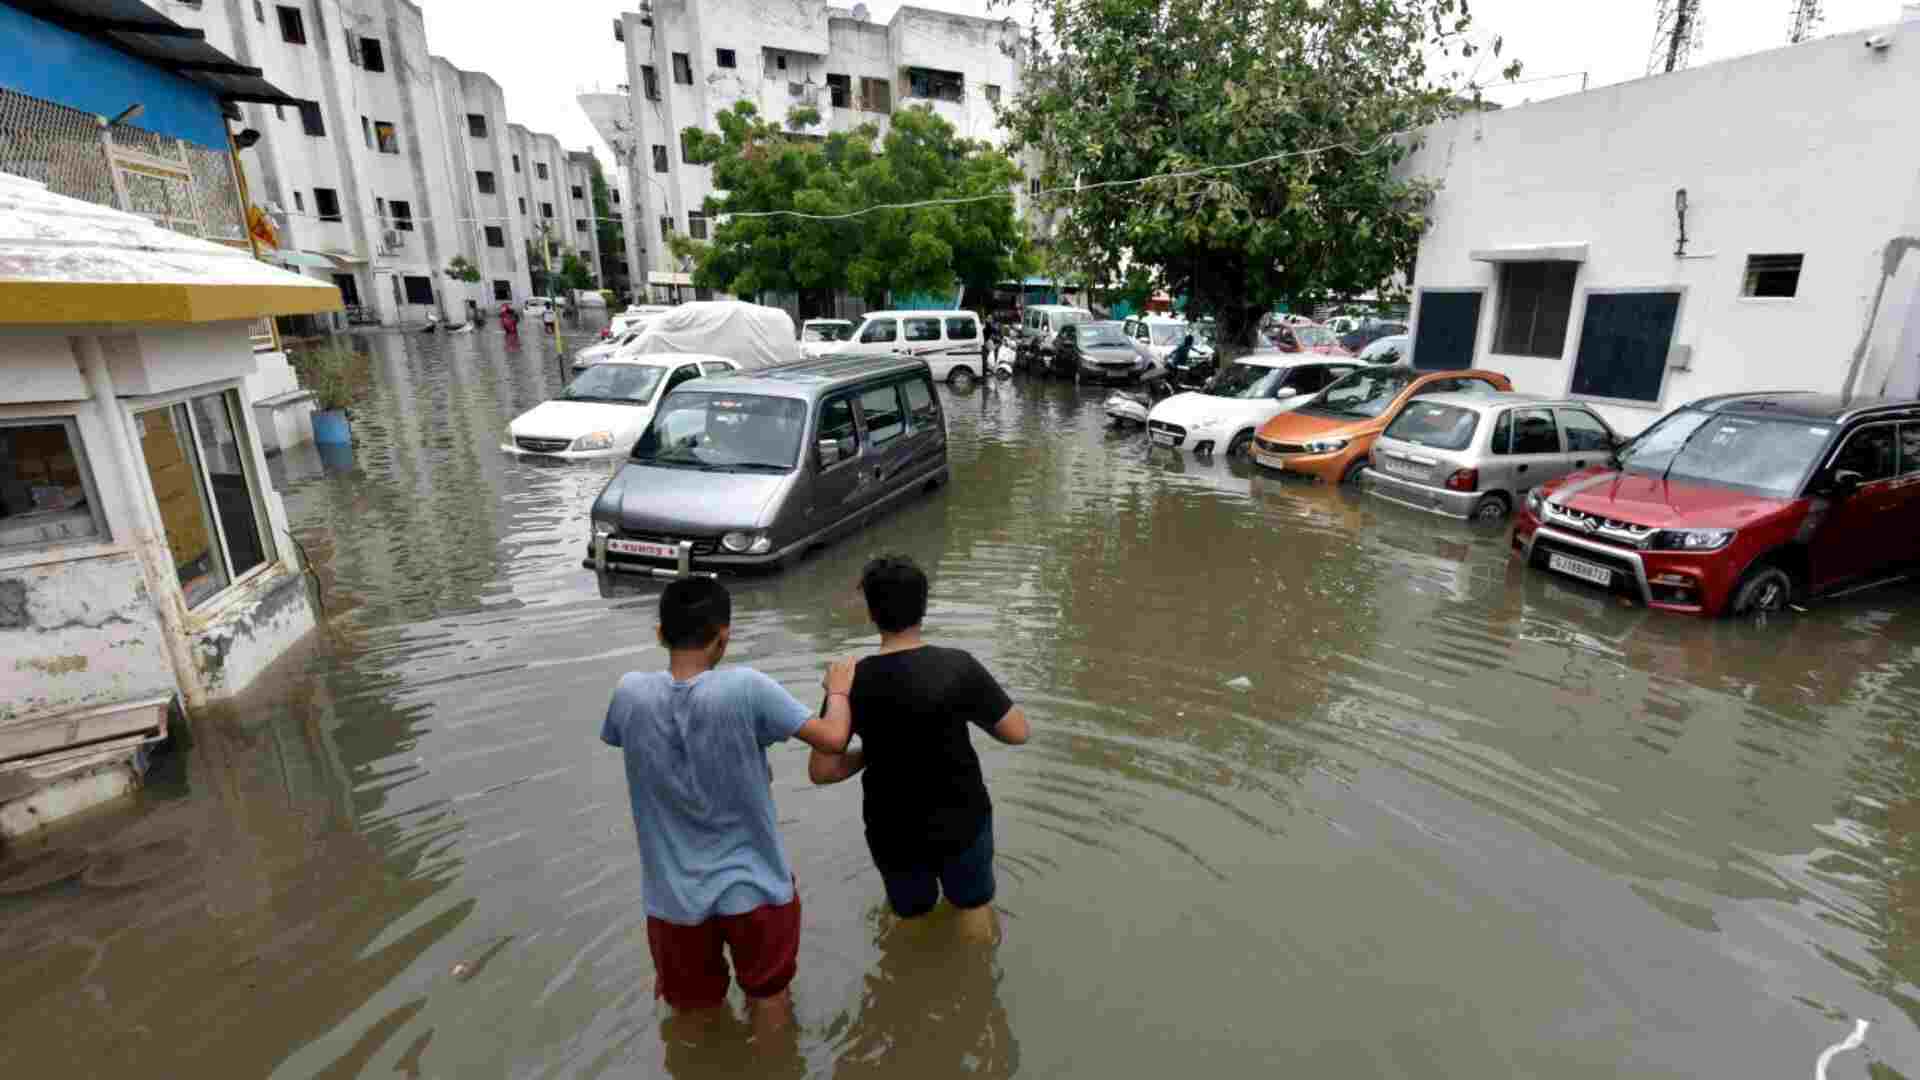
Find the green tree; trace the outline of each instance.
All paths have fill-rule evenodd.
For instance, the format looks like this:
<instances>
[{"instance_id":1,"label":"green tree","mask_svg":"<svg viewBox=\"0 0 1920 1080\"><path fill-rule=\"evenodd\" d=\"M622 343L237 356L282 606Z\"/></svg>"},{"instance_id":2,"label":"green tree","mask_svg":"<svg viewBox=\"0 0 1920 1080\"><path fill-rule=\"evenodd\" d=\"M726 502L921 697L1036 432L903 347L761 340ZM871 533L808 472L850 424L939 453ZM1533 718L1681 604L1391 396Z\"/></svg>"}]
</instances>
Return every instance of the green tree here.
<instances>
[{"instance_id":1,"label":"green tree","mask_svg":"<svg viewBox=\"0 0 1920 1080\"><path fill-rule=\"evenodd\" d=\"M1044 162L1043 189L1077 188L1041 198L1042 209L1062 209L1051 239L1057 257L1097 283L1121 281L1123 262L1150 269L1161 288L1190 297L1194 311L1219 317L1223 341L1246 345L1260 316L1282 298L1304 303L1374 291L1392 294L1411 268L1435 186L1424 180L1395 178L1393 168L1412 149L1414 129L1479 102L1472 78L1438 71L1458 59L1498 57L1500 41L1476 42L1465 0L1033 0L1035 17L1021 93L1001 110L1017 149ZM1165 178L1142 184L1113 183L1150 176ZM1510 80L1520 71L1514 62L1499 73Z\"/></svg>"},{"instance_id":2,"label":"green tree","mask_svg":"<svg viewBox=\"0 0 1920 1080\"><path fill-rule=\"evenodd\" d=\"M445 271L446 275L451 279L469 284L477 283L483 279L479 269L463 256L457 254L451 260Z\"/></svg>"},{"instance_id":3,"label":"green tree","mask_svg":"<svg viewBox=\"0 0 1920 1080\"><path fill-rule=\"evenodd\" d=\"M762 119L748 101L719 116L717 133L690 128L685 132L690 160L714 166L714 187L724 194L706 199L706 216L719 222L707 242L677 235L671 241L675 255L693 258L696 284L742 295L809 290L846 290L879 305L887 294L951 289L956 283L986 288L1022 270L1026 258L1024 233L1009 195L1023 174L1006 153L985 143L957 137L952 125L926 108L897 110L884 137L873 124L818 139L795 134L819 122L818 110L800 107L789 114L786 126ZM738 216L747 211L790 210L824 217L856 211L869 211L842 219ZM904 209L871 209L889 204L974 197L975 202Z\"/></svg>"},{"instance_id":4,"label":"green tree","mask_svg":"<svg viewBox=\"0 0 1920 1080\"><path fill-rule=\"evenodd\" d=\"M561 288L568 290L592 290L597 288L595 275L585 261L576 253L567 250L560 258L559 282Z\"/></svg>"},{"instance_id":5,"label":"green tree","mask_svg":"<svg viewBox=\"0 0 1920 1080\"><path fill-rule=\"evenodd\" d=\"M612 286L620 276L616 271L619 261L625 257L624 231L620 217L612 208L610 192L597 157L592 160L590 169L592 202L596 219L596 231L601 265L597 268L599 279Z\"/></svg>"}]
</instances>

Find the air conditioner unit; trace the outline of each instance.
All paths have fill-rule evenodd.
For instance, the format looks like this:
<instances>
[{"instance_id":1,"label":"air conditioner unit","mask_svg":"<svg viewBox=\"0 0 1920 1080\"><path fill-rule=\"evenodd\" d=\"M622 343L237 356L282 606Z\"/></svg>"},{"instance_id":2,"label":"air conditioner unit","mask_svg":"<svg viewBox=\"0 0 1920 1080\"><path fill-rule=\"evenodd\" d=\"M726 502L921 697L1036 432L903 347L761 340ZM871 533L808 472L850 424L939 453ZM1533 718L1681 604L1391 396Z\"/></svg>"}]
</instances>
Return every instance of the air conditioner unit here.
<instances>
[{"instance_id":1,"label":"air conditioner unit","mask_svg":"<svg viewBox=\"0 0 1920 1080\"><path fill-rule=\"evenodd\" d=\"M403 234L396 230L389 229L383 233L382 242L384 250L395 251L404 247Z\"/></svg>"}]
</instances>

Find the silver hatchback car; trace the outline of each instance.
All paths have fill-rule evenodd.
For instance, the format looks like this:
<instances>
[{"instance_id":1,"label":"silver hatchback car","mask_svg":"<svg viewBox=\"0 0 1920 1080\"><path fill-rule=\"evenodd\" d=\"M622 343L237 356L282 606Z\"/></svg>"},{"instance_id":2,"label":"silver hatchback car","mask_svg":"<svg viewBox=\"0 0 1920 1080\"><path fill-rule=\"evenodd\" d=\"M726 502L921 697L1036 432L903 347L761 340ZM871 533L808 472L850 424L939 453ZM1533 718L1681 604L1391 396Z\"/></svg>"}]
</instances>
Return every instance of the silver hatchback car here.
<instances>
[{"instance_id":1,"label":"silver hatchback car","mask_svg":"<svg viewBox=\"0 0 1920 1080\"><path fill-rule=\"evenodd\" d=\"M1446 393L1410 400L1376 441L1361 481L1374 494L1415 508L1457 518L1487 521L1503 520L1523 500L1528 489L1586 467L1607 465L1614 449L1623 441L1585 403L1512 393L1480 394Z\"/></svg>"}]
</instances>

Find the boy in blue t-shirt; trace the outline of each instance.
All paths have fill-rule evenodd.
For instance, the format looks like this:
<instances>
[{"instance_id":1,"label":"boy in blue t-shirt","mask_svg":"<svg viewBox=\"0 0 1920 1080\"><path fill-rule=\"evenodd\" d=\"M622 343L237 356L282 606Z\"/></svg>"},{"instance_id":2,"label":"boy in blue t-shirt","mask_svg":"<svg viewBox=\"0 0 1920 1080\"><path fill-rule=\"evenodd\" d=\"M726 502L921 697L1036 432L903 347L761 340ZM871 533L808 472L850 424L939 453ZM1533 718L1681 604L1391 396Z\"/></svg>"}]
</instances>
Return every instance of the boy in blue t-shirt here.
<instances>
[{"instance_id":1,"label":"boy in blue t-shirt","mask_svg":"<svg viewBox=\"0 0 1920 1080\"><path fill-rule=\"evenodd\" d=\"M730 641L731 599L725 587L710 578L687 578L673 581L661 594L658 635L670 654L668 672L629 672L614 691L600 737L623 752L641 858L649 944L657 974L656 995L678 1010L721 1007L729 986L728 952L758 1030L782 1027L791 1018L790 984L796 969L801 914L795 879L777 832L766 747L794 736L822 751L844 752L849 736L853 660L835 661L827 675L828 709L819 717L766 675L745 666L715 670Z\"/></svg>"}]
</instances>

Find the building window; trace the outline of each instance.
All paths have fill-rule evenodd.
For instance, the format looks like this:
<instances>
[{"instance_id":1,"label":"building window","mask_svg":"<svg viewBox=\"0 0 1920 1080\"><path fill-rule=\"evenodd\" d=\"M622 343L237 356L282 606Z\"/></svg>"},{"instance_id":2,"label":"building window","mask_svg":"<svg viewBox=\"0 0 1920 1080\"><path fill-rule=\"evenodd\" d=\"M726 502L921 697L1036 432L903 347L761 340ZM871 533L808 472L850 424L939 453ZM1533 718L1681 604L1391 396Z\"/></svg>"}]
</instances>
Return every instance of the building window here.
<instances>
[{"instance_id":1,"label":"building window","mask_svg":"<svg viewBox=\"0 0 1920 1080\"><path fill-rule=\"evenodd\" d=\"M289 44L303 45L307 44L303 15L299 8L281 5L276 8L283 40Z\"/></svg>"},{"instance_id":2,"label":"building window","mask_svg":"<svg viewBox=\"0 0 1920 1080\"><path fill-rule=\"evenodd\" d=\"M661 96L659 82L656 69L650 65L642 65L642 70L644 94L648 100L659 101Z\"/></svg>"},{"instance_id":3,"label":"building window","mask_svg":"<svg viewBox=\"0 0 1920 1080\"><path fill-rule=\"evenodd\" d=\"M843 74L828 74L826 78L829 94L831 108L851 108L851 83L850 76Z\"/></svg>"},{"instance_id":4,"label":"building window","mask_svg":"<svg viewBox=\"0 0 1920 1080\"><path fill-rule=\"evenodd\" d=\"M501 226L484 226L485 241L489 248L505 248L504 230Z\"/></svg>"},{"instance_id":5,"label":"building window","mask_svg":"<svg viewBox=\"0 0 1920 1080\"><path fill-rule=\"evenodd\" d=\"M1742 295L1746 297L1790 298L1795 296L1804 256L1799 254L1748 255L1743 282Z\"/></svg>"},{"instance_id":6,"label":"building window","mask_svg":"<svg viewBox=\"0 0 1920 1080\"><path fill-rule=\"evenodd\" d=\"M388 221L388 214L386 201L381 197L376 196L375 201L376 214L384 228Z\"/></svg>"},{"instance_id":7,"label":"building window","mask_svg":"<svg viewBox=\"0 0 1920 1080\"><path fill-rule=\"evenodd\" d=\"M588 219L576 219L576 230L583 232L588 231L589 228Z\"/></svg>"},{"instance_id":8,"label":"building window","mask_svg":"<svg viewBox=\"0 0 1920 1080\"><path fill-rule=\"evenodd\" d=\"M1503 355L1557 358L1563 354L1570 315L1574 281L1579 264L1569 262L1512 262L1502 264L1499 318L1492 352Z\"/></svg>"},{"instance_id":9,"label":"building window","mask_svg":"<svg viewBox=\"0 0 1920 1080\"><path fill-rule=\"evenodd\" d=\"M518 204L519 212L524 216L527 212L527 201L523 196L518 199Z\"/></svg>"},{"instance_id":10,"label":"building window","mask_svg":"<svg viewBox=\"0 0 1920 1080\"><path fill-rule=\"evenodd\" d=\"M1029 179L1029 192L1031 196L1038 196L1042 193L1041 179L1037 177Z\"/></svg>"},{"instance_id":11,"label":"building window","mask_svg":"<svg viewBox=\"0 0 1920 1080\"><path fill-rule=\"evenodd\" d=\"M688 217L688 234L690 238L700 240L707 240L707 222L705 212L695 211L690 211Z\"/></svg>"},{"instance_id":12,"label":"building window","mask_svg":"<svg viewBox=\"0 0 1920 1080\"><path fill-rule=\"evenodd\" d=\"M680 135L680 149L683 163L690 164L694 163L690 147L692 136L692 129L683 129Z\"/></svg>"},{"instance_id":13,"label":"building window","mask_svg":"<svg viewBox=\"0 0 1920 1080\"><path fill-rule=\"evenodd\" d=\"M998 104L1001 99L1001 86L994 84L983 84L983 91L986 99L991 103Z\"/></svg>"},{"instance_id":14,"label":"building window","mask_svg":"<svg viewBox=\"0 0 1920 1080\"><path fill-rule=\"evenodd\" d=\"M135 414L135 426L172 562L188 607L197 607L273 557L271 539L261 525L265 519L257 477L252 472L252 450L245 440L244 407L236 390L222 390Z\"/></svg>"},{"instance_id":15,"label":"building window","mask_svg":"<svg viewBox=\"0 0 1920 1080\"><path fill-rule=\"evenodd\" d=\"M661 144L651 146L653 170L657 173L665 173L669 171L669 160L667 148Z\"/></svg>"},{"instance_id":16,"label":"building window","mask_svg":"<svg viewBox=\"0 0 1920 1080\"><path fill-rule=\"evenodd\" d=\"M1589 292L1569 390L1572 395L1657 405L1662 399L1681 294L1676 291L1637 291L1612 293Z\"/></svg>"},{"instance_id":17,"label":"building window","mask_svg":"<svg viewBox=\"0 0 1920 1080\"><path fill-rule=\"evenodd\" d=\"M374 38L360 38L360 49L363 66L368 72L385 72L384 57L381 42Z\"/></svg>"},{"instance_id":18,"label":"building window","mask_svg":"<svg viewBox=\"0 0 1920 1080\"><path fill-rule=\"evenodd\" d=\"M361 66L361 59L359 47L359 40L349 29L344 33L346 54L350 65Z\"/></svg>"},{"instance_id":19,"label":"building window","mask_svg":"<svg viewBox=\"0 0 1920 1080\"><path fill-rule=\"evenodd\" d=\"M670 216L663 216L658 219L662 241L670 239L674 231L674 219Z\"/></svg>"},{"instance_id":20,"label":"building window","mask_svg":"<svg viewBox=\"0 0 1920 1080\"><path fill-rule=\"evenodd\" d=\"M919 68L910 68L907 73L909 81L909 97L957 102L964 101L964 77L961 73Z\"/></svg>"},{"instance_id":21,"label":"building window","mask_svg":"<svg viewBox=\"0 0 1920 1080\"><path fill-rule=\"evenodd\" d=\"M889 80L864 77L860 80L860 91L859 108L864 111L885 114L891 114L891 89Z\"/></svg>"},{"instance_id":22,"label":"building window","mask_svg":"<svg viewBox=\"0 0 1920 1080\"><path fill-rule=\"evenodd\" d=\"M677 84L691 85L693 81L689 53L672 53L672 60L674 80Z\"/></svg>"},{"instance_id":23,"label":"building window","mask_svg":"<svg viewBox=\"0 0 1920 1080\"><path fill-rule=\"evenodd\" d=\"M734 69L737 65L736 50L724 48L716 48L716 63L719 68Z\"/></svg>"},{"instance_id":24,"label":"building window","mask_svg":"<svg viewBox=\"0 0 1920 1080\"><path fill-rule=\"evenodd\" d=\"M522 167L520 155L514 153L511 157L513 171L517 174L522 173Z\"/></svg>"},{"instance_id":25,"label":"building window","mask_svg":"<svg viewBox=\"0 0 1920 1080\"><path fill-rule=\"evenodd\" d=\"M315 211L322 222L338 222L342 221L337 191L333 189L316 187L313 191L315 198Z\"/></svg>"},{"instance_id":26,"label":"building window","mask_svg":"<svg viewBox=\"0 0 1920 1080\"><path fill-rule=\"evenodd\" d=\"M618 188L609 189L610 203L615 206L620 205L620 194Z\"/></svg>"},{"instance_id":27,"label":"building window","mask_svg":"<svg viewBox=\"0 0 1920 1080\"><path fill-rule=\"evenodd\" d=\"M543 202L540 205L542 217L550 220L553 216L553 207L551 203Z\"/></svg>"},{"instance_id":28,"label":"building window","mask_svg":"<svg viewBox=\"0 0 1920 1080\"><path fill-rule=\"evenodd\" d=\"M367 148L373 148L374 144L370 120L364 115L360 117L363 130L363 139Z\"/></svg>"},{"instance_id":29,"label":"building window","mask_svg":"<svg viewBox=\"0 0 1920 1080\"><path fill-rule=\"evenodd\" d=\"M107 537L108 530L93 487L75 422L69 419L41 419L24 422L0 422L0 552Z\"/></svg>"},{"instance_id":30,"label":"building window","mask_svg":"<svg viewBox=\"0 0 1920 1080\"><path fill-rule=\"evenodd\" d=\"M434 299L431 278L426 276L407 275L402 278L407 303L411 305L433 305Z\"/></svg>"},{"instance_id":31,"label":"building window","mask_svg":"<svg viewBox=\"0 0 1920 1080\"><path fill-rule=\"evenodd\" d=\"M274 106L276 120L284 121L284 114L283 105L277 102Z\"/></svg>"},{"instance_id":32,"label":"building window","mask_svg":"<svg viewBox=\"0 0 1920 1080\"><path fill-rule=\"evenodd\" d=\"M494 173L487 170L478 170L475 174L478 191L482 194L489 195L496 193L496 182Z\"/></svg>"},{"instance_id":33,"label":"building window","mask_svg":"<svg viewBox=\"0 0 1920 1080\"><path fill-rule=\"evenodd\" d=\"M577 200L584 199L584 194L582 186L578 185L573 185L570 189L572 197Z\"/></svg>"},{"instance_id":34,"label":"building window","mask_svg":"<svg viewBox=\"0 0 1920 1080\"><path fill-rule=\"evenodd\" d=\"M549 179L549 171L548 166L545 162L536 163L536 174L539 179L544 180Z\"/></svg>"},{"instance_id":35,"label":"building window","mask_svg":"<svg viewBox=\"0 0 1920 1080\"><path fill-rule=\"evenodd\" d=\"M467 119L470 136L476 138L486 138L488 130L486 117L482 114L467 114Z\"/></svg>"},{"instance_id":36,"label":"building window","mask_svg":"<svg viewBox=\"0 0 1920 1080\"><path fill-rule=\"evenodd\" d=\"M321 107L317 101L302 101L299 106L303 128L307 135L317 137L324 137L326 133Z\"/></svg>"},{"instance_id":37,"label":"building window","mask_svg":"<svg viewBox=\"0 0 1920 1080\"><path fill-rule=\"evenodd\" d=\"M412 222L409 202L400 200L390 200L389 206L393 220L393 227L399 231L412 231L414 227Z\"/></svg>"},{"instance_id":38,"label":"building window","mask_svg":"<svg viewBox=\"0 0 1920 1080\"><path fill-rule=\"evenodd\" d=\"M264 8L261 0L253 0L253 6L256 16L256 22L264 24L265 20L264 15Z\"/></svg>"},{"instance_id":39,"label":"building window","mask_svg":"<svg viewBox=\"0 0 1920 1080\"><path fill-rule=\"evenodd\" d=\"M496 278L493 282L493 298L497 301L512 301L511 281Z\"/></svg>"},{"instance_id":40,"label":"building window","mask_svg":"<svg viewBox=\"0 0 1920 1080\"><path fill-rule=\"evenodd\" d=\"M296 212L301 213L305 213L305 205L302 193L298 191L294 191L293 196Z\"/></svg>"},{"instance_id":41,"label":"building window","mask_svg":"<svg viewBox=\"0 0 1920 1080\"><path fill-rule=\"evenodd\" d=\"M376 121L374 125L374 133L378 151L384 154L398 155L400 151L396 127L392 122Z\"/></svg>"}]
</instances>

